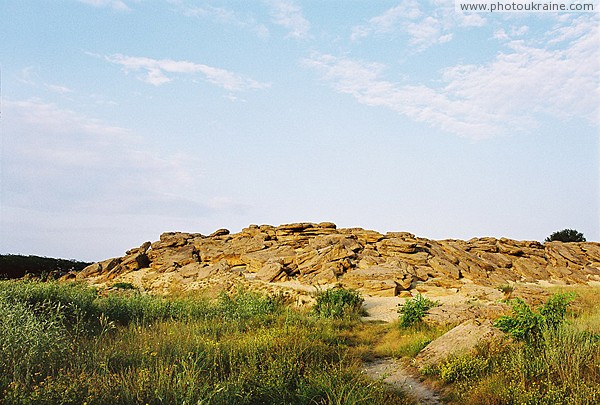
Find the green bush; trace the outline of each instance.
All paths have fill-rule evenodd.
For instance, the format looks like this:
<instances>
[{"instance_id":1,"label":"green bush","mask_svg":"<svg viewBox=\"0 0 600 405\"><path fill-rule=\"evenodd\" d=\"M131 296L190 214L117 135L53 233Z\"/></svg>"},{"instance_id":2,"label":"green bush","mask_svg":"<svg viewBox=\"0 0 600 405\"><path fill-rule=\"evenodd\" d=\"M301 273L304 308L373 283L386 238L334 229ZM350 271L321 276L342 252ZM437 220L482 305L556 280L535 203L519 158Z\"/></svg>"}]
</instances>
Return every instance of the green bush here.
<instances>
[{"instance_id":1,"label":"green bush","mask_svg":"<svg viewBox=\"0 0 600 405\"><path fill-rule=\"evenodd\" d=\"M488 367L488 363L486 359L478 356L463 355L449 358L446 361L439 365L439 376L444 382L449 383L459 381L471 381L483 375L486 371Z\"/></svg>"},{"instance_id":2,"label":"green bush","mask_svg":"<svg viewBox=\"0 0 600 405\"><path fill-rule=\"evenodd\" d=\"M409 299L403 304L399 304L398 312L400 313L400 326L406 328L420 323L429 309L441 305L437 302L424 297L419 293L416 297Z\"/></svg>"},{"instance_id":3,"label":"green bush","mask_svg":"<svg viewBox=\"0 0 600 405\"><path fill-rule=\"evenodd\" d=\"M524 341L528 343L534 343L538 342L544 330L548 328L554 329L564 322L564 318L566 314L566 309L569 303L575 298L574 294L555 294L537 311L533 311L522 299L518 298L511 300L511 304L513 312L511 316L503 316L499 318L494 322L494 326L506 333L510 334L515 339Z\"/></svg>"},{"instance_id":4,"label":"green bush","mask_svg":"<svg viewBox=\"0 0 600 405\"><path fill-rule=\"evenodd\" d=\"M549 236L545 239L545 242L557 241L566 242L584 242L587 240L582 233L572 229L565 229L563 230L554 232Z\"/></svg>"},{"instance_id":5,"label":"green bush","mask_svg":"<svg viewBox=\"0 0 600 405\"><path fill-rule=\"evenodd\" d=\"M363 312L362 306L364 301L359 292L350 289L340 288L333 288L320 292L316 298L316 302L313 308L313 313L322 318L340 319L347 318L355 318L360 316Z\"/></svg>"},{"instance_id":6,"label":"green bush","mask_svg":"<svg viewBox=\"0 0 600 405\"><path fill-rule=\"evenodd\" d=\"M544 317L545 325L550 328L555 329L561 324L562 324L566 315L568 305L574 300L576 296L575 293L565 293L561 294L554 294L542 307L539 311L540 315Z\"/></svg>"}]
</instances>

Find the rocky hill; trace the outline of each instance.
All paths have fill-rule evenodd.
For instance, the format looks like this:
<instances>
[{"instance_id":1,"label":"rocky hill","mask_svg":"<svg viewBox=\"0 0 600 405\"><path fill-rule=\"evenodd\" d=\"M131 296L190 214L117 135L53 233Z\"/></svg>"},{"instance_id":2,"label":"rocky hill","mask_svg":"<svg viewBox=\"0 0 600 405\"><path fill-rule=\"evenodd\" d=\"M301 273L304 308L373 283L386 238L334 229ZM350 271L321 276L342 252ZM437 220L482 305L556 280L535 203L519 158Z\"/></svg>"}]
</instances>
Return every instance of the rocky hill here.
<instances>
[{"instance_id":1,"label":"rocky hill","mask_svg":"<svg viewBox=\"0 0 600 405\"><path fill-rule=\"evenodd\" d=\"M567 284L579 284L600 281L600 243L592 242L575 243L524 241L490 238L477 238L469 240L429 240L404 232L392 232L385 234L359 228L338 229L334 223L295 223L279 226L251 225L235 235L223 228L207 236L201 234L174 232L161 234L159 241L145 243L141 246L127 251L125 256L93 264L71 276L96 284L108 285L117 281L127 281L142 289L161 293L199 289L221 283L226 286L241 283L303 287L334 283L359 290L367 295L392 297L421 286L456 288L469 284L491 287L514 282L545 282Z\"/></svg>"}]
</instances>

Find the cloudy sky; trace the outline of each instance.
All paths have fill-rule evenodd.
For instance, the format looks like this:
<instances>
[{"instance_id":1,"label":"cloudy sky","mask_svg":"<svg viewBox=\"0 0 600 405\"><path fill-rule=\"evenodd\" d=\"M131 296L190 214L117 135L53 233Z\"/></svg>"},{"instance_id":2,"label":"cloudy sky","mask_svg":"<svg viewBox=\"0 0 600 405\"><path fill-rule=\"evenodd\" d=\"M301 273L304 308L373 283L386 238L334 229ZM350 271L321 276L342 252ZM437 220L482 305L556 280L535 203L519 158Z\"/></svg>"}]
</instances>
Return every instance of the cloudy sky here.
<instances>
[{"instance_id":1,"label":"cloudy sky","mask_svg":"<svg viewBox=\"0 0 600 405\"><path fill-rule=\"evenodd\" d=\"M122 255L124 251L173 230L207 233L223 227L235 232L250 224L333 221L341 227L360 227L382 231L408 231L432 239L489 236L541 240L557 229L575 228L591 240L600 240L600 139L600 21L598 13L457 13L453 1L342 1L80 0L44 1L4 0L0 2L1 128L2 142L0 219L2 252L97 260Z\"/></svg>"}]
</instances>

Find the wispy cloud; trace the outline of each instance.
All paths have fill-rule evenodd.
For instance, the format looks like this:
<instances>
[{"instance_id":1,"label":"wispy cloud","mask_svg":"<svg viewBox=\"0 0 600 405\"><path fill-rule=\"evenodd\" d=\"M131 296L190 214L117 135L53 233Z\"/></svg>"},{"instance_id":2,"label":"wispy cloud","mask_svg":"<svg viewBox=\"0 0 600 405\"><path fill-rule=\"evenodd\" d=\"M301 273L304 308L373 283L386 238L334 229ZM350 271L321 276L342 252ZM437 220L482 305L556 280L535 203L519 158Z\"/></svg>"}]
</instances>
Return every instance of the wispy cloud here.
<instances>
[{"instance_id":1,"label":"wispy cloud","mask_svg":"<svg viewBox=\"0 0 600 405\"><path fill-rule=\"evenodd\" d=\"M198 199L200 189L197 183L199 176L198 162L183 153L169 157L154 151L143 142L142 138L128 129L108 124L100 120L87 117L76 112L38 99L5 101L5 123L7 127L3 155L3 204L10 206L49 212L84 212L91 211L104 214L153 213L160 207L171 215L186 215L191 211L179 212L182 207L196 202L196 208L207 209Z\"/></svg>"},{"instance_id":2,"label":"wispy cloud","mask_svg":"<svg viewBox=\"0 0 600 405\"><path fill-rule=\"evenodd\" d=\"M74 93L72 89L64 85L62 85L44 82L37 70L37 68L33 66L29 66L22 69L19 73L17 79L20 83L28 85L34 87L42 87L54 93L57 93L62 95L70 93Z\"/></svg>"},{"instance_id":3,"label":"wispy cloud","mask_svg":"<svg viewBox=\"0 0 600 405\"><path fill-rule=\"evenodd\" d=\"M323 54L314 54L304 61L306 65L319 71L323 79L339 92L351 95L361 103L389 108L401 114L445 131L476 139L499 135L532 128L538 124L540 114L570 119L582 118L597 126L600 92L598 84L600 78L598 28L594 16L583 16L568 22L568 27L559 27L548 33L547 43L543 46L519 39L508 41L506 52L500 54L490 63L479 65L458 65L442 70L440 78L442 83L437 88L422 84L408 85L384 80L384 65ZM560 48L551 45L554 40L562 41Z\"/></svg>"},{"instance_id":4,"label":"wispy cloud","mask_svg":"<svg viewBox=\"0 0 600 405\"><path fill-rule=\"evenodd\" d=\"M175 6L180 13L188 17L205 18L221 24L229 25L248 30L260 37L264 38L269 36L269 30L265 25L260 23L251 15L241 15L233 10L225 7L217 7L210 5L199 6L190 4L183 0L170 0L169 2Z\"/></svg>"},{"instance_id":5,"label":"wispy cloud","mask_svg":"<svg viewBox=\"0 0 600 405\"><path fill-rule=\"evenodd\" d=\"M108 7L114 9L114 10L127 11L131 10L129 6L125 2L121 0L78 0L76 1L97 7Z\"/></svg>"},{"instance_id":6,"label":"wispy cloud","mask_svg":"<svg viewBox=\"0 0 600 405\"><path fill-rule=\"evenodd\" d=\"M383 13L368 20L367 23L353 27L351 39L354 40L374 34L382 34L394 32L394 31L399 29L401 24L408 20L415 20L419 18L423 15L419 7L419 3L411 0L407 0L398 5L387 10Z\"/></svg>"},{"instance_id":7,"label":"wispy cloud","mask_svg":"<svg viewBox=\"0 0 600 405\"><path fill-rule=\"evenodd\" d=\"M166 154L147 144L142 137L126 128L119 127L39 99L3 100L2 191L0 195L0 235L2 248L13 252L60 255L67 257L85 257L97 260L120 254L124 248L158 236L161 232L195 226L221 213L226 216L239 210L234 201L222 206L215 205L215 196L206 191L203 163L186 153Z\"/></svg>"},{"instance_id":8,"label":"wispy cloud","mask_svg":"<svg viewBox=\"0 0 600 405\"><path fill-rule=\"evenodd\" d=\"M146 57L127 56L120 54L116 54L102 57L108 61L121 66L125 72L143 72L138 78L147 83L157 86L167 83L173 80L172 76L179 74L200 74L208 82L230 91L239 91L261 89L270 87L270 84L257 81L227 70L187 61L178 61L170 59L154 59ZM100 56L91 53L89 55Z\"/></svg>"},{"instance_id":9,"label":"wispy cloud","mask_svg":"<svg viewBox=\"0 0 600 405\"><path fill-rule=\"evenodd\" d=\"M433 45L448 42L453 38L453 30L458 27L482 26L486 21L478 14L460 14L455 12L453 0L434 0L427 2L420 2L413 0L404 0L398 5L387 10L383 13L370 19L365 23L352 28L351 40L356 40L373 35L389 35L399 32L409 35L409 44L419 51L423 50ZM422 9L427 6L426 12Z\"/></svg>"},{"instance_id":10,"label":"wispy cloud","mask_svg":"<svg viewBox=\"0 0 600 405\"><path fill-rule=\"evenodd\" d=\"M304 16L301 8L291 0L270 0L266 2L271 8L271 12L270 14L274 23L283 27L289 31L288 36L297 39L304 39L309 38L310 23Z\"/></svg>"},{"instance_id":11,"label":"wispy cloud","mask_svg":"<svg viewBox=\"0 0 600 405\"><path fill-rule=\"evenodd\" d=\"M423 85L402 85L384 80L383 75L384 65L320 54L315 54L310 58L304 61L306 65L320 71L324 80L330 83L335 90L341 93L352 95L359 102L368 105L386 107L418 121L425 122L435 127L464 136L476 138L481 138L497 135L498 129L494 124L492 117L480 108L464 101L450 100L446 94Z\"/></svg>"},{"instance_id":12,"label":"wispy cloud","mask_svg":"<svg viewBox=\"0 0 600 405\"><path fill-rule=\"evenodd\" d=\"M53 84L45 84L45 87L49 90L56 93L61 94L66 94L71 93L74 91L73 90L66 86Z\"/></svg>"}]
</instances>

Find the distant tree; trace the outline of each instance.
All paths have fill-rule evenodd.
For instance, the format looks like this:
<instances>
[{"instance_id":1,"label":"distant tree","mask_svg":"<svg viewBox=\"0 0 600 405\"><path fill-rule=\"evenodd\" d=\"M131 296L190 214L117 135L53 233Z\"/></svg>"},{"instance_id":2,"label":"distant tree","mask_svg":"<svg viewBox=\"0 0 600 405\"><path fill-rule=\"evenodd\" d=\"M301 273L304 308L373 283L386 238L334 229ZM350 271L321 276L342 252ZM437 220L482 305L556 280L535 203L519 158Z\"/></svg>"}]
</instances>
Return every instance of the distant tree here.
<instances>
[{"instance_id":1,"label":"distant tree","mask_svg":"<svg viewBox=\"0 0 600 405\"><path fill-rule=\"evenodd\" d=\"M44 278L57 278L71 271L80 271L91 263L74 260L52 258L29 255L31 256L15 255L8 254L6 255L0 255L0 278L20 278L28 274Z\"/></svg>"},{"instance_id":2,"label":"distant tree","mask_svg":"<svg viewBox=\"0 0 600 405\"><path fill-rule=\"evenodd\" d=\"M572 229L565 229L563 230L554 232L550 236L545 239L545 242L557 241L566 242L584 242L587 240L582 233Z\"/></svg>"}]
</instances>

